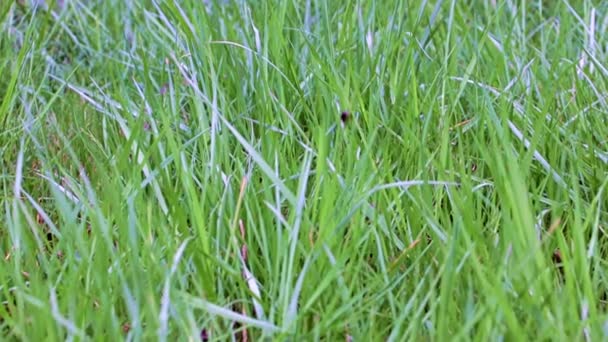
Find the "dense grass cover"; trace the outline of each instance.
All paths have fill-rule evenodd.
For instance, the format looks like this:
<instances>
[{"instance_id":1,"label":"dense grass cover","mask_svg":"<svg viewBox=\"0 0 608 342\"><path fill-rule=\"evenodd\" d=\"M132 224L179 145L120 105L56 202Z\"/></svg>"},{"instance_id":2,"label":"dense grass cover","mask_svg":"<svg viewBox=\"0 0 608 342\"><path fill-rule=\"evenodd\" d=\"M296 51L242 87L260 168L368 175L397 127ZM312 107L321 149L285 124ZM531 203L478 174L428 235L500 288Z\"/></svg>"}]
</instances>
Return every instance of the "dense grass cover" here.
<instances>
[{"instance_id":1,"label":"dense grass cover","mask_svg":"<svg viewBox=\"0 0 608 342\"><path fill-rule=\"evenodd\" d=\"M279 341L466 340L607 340L608 240L608 114L608 3L604 1L391 0L365 1L283 1L71 0L56 1L0 1L0 250L0 330L4 340L275 340Z\"/></svg>"}]
</instances>

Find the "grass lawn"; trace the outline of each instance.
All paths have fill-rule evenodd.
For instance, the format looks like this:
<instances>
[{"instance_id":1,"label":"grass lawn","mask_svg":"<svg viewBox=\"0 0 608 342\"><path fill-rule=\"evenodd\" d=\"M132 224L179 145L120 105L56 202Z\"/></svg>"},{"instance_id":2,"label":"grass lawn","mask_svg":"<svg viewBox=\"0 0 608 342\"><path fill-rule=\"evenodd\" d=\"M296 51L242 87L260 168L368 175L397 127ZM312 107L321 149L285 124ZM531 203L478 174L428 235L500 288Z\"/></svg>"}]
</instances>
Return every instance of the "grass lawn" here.
<instances>
[{"instance_id":1,"label":"grass lawn","mask_svg":"<svg viewBox=\"0 0 608 342\"><path fill-rule=\"evenodd\" d=\"M1 0L0 7L0 330L1 340L322 341L547 341L606 341L608 335L608 2L596 0L525 1L507 0L248 1L106 0Z\"/></svg>"}]
</instances>

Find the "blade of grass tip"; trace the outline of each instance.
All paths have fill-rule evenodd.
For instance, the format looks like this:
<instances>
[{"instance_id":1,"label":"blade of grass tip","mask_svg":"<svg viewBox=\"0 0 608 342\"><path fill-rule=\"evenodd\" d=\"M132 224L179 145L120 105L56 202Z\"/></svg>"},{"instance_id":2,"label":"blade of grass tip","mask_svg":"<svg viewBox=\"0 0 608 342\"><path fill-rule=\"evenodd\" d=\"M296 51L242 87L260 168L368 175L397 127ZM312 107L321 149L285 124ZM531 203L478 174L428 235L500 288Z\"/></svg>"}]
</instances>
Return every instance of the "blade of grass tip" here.
<instances>
[{"instance_id":1,"label":"blade of grass tip","mask_svg":"<svg viewBox=\"0 0 608 342\"><path fill-rule=\"evenodd\" d=\"M290 237L292 254L295 250L295 243L298 239L299 232L299 228L301 224L302 219L303 211L306 201L306 193L308 181L310 175L312 159L312 155L310 153L306 153L305 156L299 183L298 195L295 210L295 219Z\"/></svg>"},{"instance_id":2,"label":"blade of grass tip","mask_svg":"<svg viewBox=\"0 0 608 342\"><path fill-rule=\"evenodd\" d=\"M300 295L307 271L311 261L312 253L307 259L299 275L294 288L293 293L286 312L283 322L283 331L289 331L291 326L295 321L297 317L298 311L298 304Z\"/></svg>"},{"instance_id":3,"label":"blade of grass tip","mask_svg":"<svg viewBox=\"0 0 608 342\"><path fill-rule=\"evenodd\" d=\"M195 39L199 38L199 36L191 21L190 19L189 21L188 15L182 8L179 4L179 2L173 2L172 5L174 5L177 10L178 11L183 23L185 23L189 30L192 37ZM198 43L200 42L196 41L194 42Z\"/></svg>"},{"instance_id":4,"label":"blade of grass tip","mask_svg":"<svg viewBox=\"0 0 608 342\"><path fill-rule=\"evenodd\" d=\"M597 248L598 238L600 227L601 203L606 203L602 201L604 191L608 185L608 178L606 178L602 185L598 188L597 193L592 200L590 205L588 209L588 220L591 221L593 216L594 223L590 226L592 226L592 234L590 239L588 243L587 256L590 260L594 256L594 252ZM597 208L596 213L594 216L592 213L593 208Z\"/></svg>"},{"instance_id":5,"label":"blade of grass tip","mask_svg":"<svg viewBox=\"0 0 608 342\"><path fill-rule=\"evenodd\" d=\"M261 329L273 333L282 331L279 327L269 322L252 318L217 305L185 293L183 293L184 300L194 306L204 310L211 315L217 316L233 322L237 322Z\"/></svg>"},{"instance_id":6,"label":"blade of grass tip","mask_svg":"<svg viewBox=\"0 0 608 342\"><path fill-rule=\"evenodd\" d=\"M20 142L20 146L19 151L17 156L17 160L15 174L15 179L13 188L14 200L12 201L13 205L12 212L13 218L15 222L19 222L19 203L21 200L22 185L23 175L23 164L25 149L25 141L23 136ZM21 251L21 235L22 231L19 223L13 225L9 225L9 227L14 227L14 229L10 229L11 233L12 243L13 246L16 251ZM16 253L18 259L22 253Z\"/></svg>"},{"instance_id":7,"label":"blade of grass tip","mask_svg":"<svg viewBox=\"0 0 608 342\"><path fill-rule=\"evenodd\" d=\"M248 174L243 177L241 182L234 215L231 227L232 233L231 235L233 239L236 248L238 251L238 241L236 238L236 229L238 225L239 217L241 208L248 182L248 179L250 175L248 170Z\"/></svg>"},{"instance_id":8,"label":"blade of grass tip","mask_svg":"<svg viewBox=\"0 0 608 342\"><path fill-rule=\"evenodd\" d=\"M21 217L26 223L25 227L29 227L31 234L28 236L31 236L39 254L39 255L43 255L45 252L45 244L44 240L43 233L38 227L37 221L34 218L31 213L31 209L22 201L18 201L17 204L19 208L21 213ZM40 258L38 261L40 267L45 270L49 269L48 259L44 258Z\"/></svg>"},{"instance_id":9,"label":"blade of grass tip","mask_svg":"<svg viewBox=\"0 0 608 342\"><path fill-rule=\"evenodd\" d=\"M303 129L298 123L294 116L285 106L285 105L281 103L274 93L270 92L269 94L271 98L288 119L293 125L293 127L304 141L300 142L303 145L313 145Z\"/></svg>"},{"instance_id":10,"label":"blade of grass tip","mask_svg":"<svg viewBox=\"0 0 608 342\"><path fill-rule=\"evenodd\" d=\"M70 191L55 181L49 176L45 175L41 173L37 172L36 174L40 177L45 180L53 187L57 190L65 195L67 199L71 201L75 204L80 204L81 202L80 198Z\"/></svg>"},{"instance_id":11,"label":"blade of grass tip","mask_svg":"<svg viewBox=\"0 0 608 342\"><path fill-rule=\"evenodd\" d=\"M533 150L533 156L536 161L544 168L546 172L550 173L555 182L563 188L568 190L568 187L566 183L560 175L553 168L549 163L537 150ZM530 150L531 143L515 125L511 120L508 120L508 125L513 134L522 142L527 150Z\"/></svg>"},{"instance_id":12,"label":"blade of grass tip","mask_svg":"<svg viewBox=\"0 0 608 342\"><path fill-rule=\"evenodd\" d=\"M134 78L133 82L137 90L140 97L144 103L145 109L145 113L151 126L154 135L158 136L159 134L158 126L153 116L151 107L143 91ZM137 161L142 166L142 170L147 180L153 173L153 172L148 163L144 163L145 158L142 152L138 147L138 144L134 141L132 144L132 152L136 155ZM169 213L168 206L161 190L157 182L153 182L152 185L156 198L160 205L161 209L166 216ZM162 160L166 159L165 148L163 142L158 142L157 147ZM124 136L129 139L128 135Z\"/></svg>"},{"instance_id":13,"label":"blade of grass tip","mask_svg":"<svg viewBox=\"0 0 608 342\"><path fill-rule=\"evenodd\" d=\"M15 170L15 179L13 187L13 192L16 199L20 199L22 190L23 172L23 164L25 149L25 141L23 136L20 140L20 146L19 151L17 156L17 160Z\"/></svg>"},{"instance_id":14,"label":"blade of grass tip","mask_svg":"<svg viewBox=\"0 0 608 342\"><path fill-rule=\"evenodd\" d=\"M22 190L22 194L26 197L28 201L35 210L42 220L53 234L61 239L62 235L50 217L38 202L34 200L34 198L26 191Z\"/></svg>"},{"instance_id":15,"label":"blade of grass tip","mask_svg":"<svg viewBox=\"0 0 608 342\"><path fill-rule=\"evenodd\" d=\"M304 26L303 28L305 36L310 36L311 34L312 19L311 10L311 0L306 0L305 6L305 10L303 22ZM307 68L309 57L309 47L306 43L301 50L301 56L300 71L300 75L304 76L307 72ZM259 47L257 51L262 51Z\"/></svg>"},{"instance_id":16,"label":"blade of grass tip","mask_svg":"<svg viewBox=\"0 0 608 342\"><path fill-rule=\"evenodd\" d=\"M76 93L81 96L81 98L94 107L99 112L109 117L117 122L126 140L130 139L131 132L124 118L118 114L113 114L98 102L85 90L71 84L66 81L50 75L55 79L66 84L67 87ZM152 171L147 163L143 163L145 158L141 150L136 142L132 142L131 147L132 153L135 154L137 162L142 165L142 170L146 178L147 179L151 178ZM152 182L152 187L156 198L164 215L168 215L169 209L161 189L157 182ZM104 96L104 100L109 104L113 106L118 110L123 109L119 104L108 96Z\"/></svg>"},{"instance_id":17,"label":"blade of grass tip","mask_svg":"<svg viewBox=\"0 0 608 342\"><path fill-rule=\"evenodd\" d=\"M350 219L358 209L359 210L363 205L368 204L367 199L374 194L379 191L394 188L402 188L402 190L407 191L408 188L414 186L430 185L437 186L457 186L461 184L456 182L439 181L435 181L429 180L430 181L420 180L411 180L409 181L401 181L379 185L373 188L366 193L352 208L343 219L339 222L338 227L342 227L347 224ZM446 237L441 236L442 241L445 241Z\"/></svg>"},{"instance_id":18,"label":"blade of grass tip","mask_svg":"<svg viewBox=\"0 0 608 342\"><path fill-rule=\"evenodd\" d=\"M20 51L12 68L10 77L4 89L4 95L0 102L0 113L3 117L0 118L2 131L6 131L10 129L6 126L12 109L16 98L16 91L19 78L26 64L25 60L31 49L24 46ZM33 30L28 30L25 39L25 41L29 41Z\"/></svg>"},{"instance_id":19,"label":"blade of grass tip","mask_svg":"<svg viewBox=\"0 0 608 342\"><path fill-rule=\"evenodd\" d=\"M300 91L283 72L273 63L269 59L257 52L248 47L238 43L230 41L211 41L208 43L219 45L225 45L229 47L238 47L243 49L257 56L262 60L269 65L279 73L281 77L285 80L290 87L298 93Z\"/></svg>"},{"instance_id":20,"label":"blade of grass tip","mask_svg":"<svg viewBox=\"0 0 608 342\"><path fill-rule=\"evenodd\" d=\"M102 231L102 234L109 249L112 250L114 246L111 236L110 230L110 226L107 219L104 215L98 203L97 196L93 187L83 167L81 167L79 171L79 175L84 185L87 201L84 201L89 207L90 210L94 211L98 220L99 225ZM73 151L68 146L68 150L73 156ZM67 147L67 142L65 139L64 141Z\"/></svg>"},{"instance_id":21,"label":"blade of grass tip","mask_svg":"<svg viewBox=\"0 0 608 342\"><path fill-rule=\"evenodd\" d=\"M277 220L275 229L277 236L277 242L276 250L279 252L278 259L283 259L282 257L284 248L283 241L283 235L284 227L288 227L287 231L291 231L291 227L288 223L282 224L287 221L282 213L281 206L282 201L281 198L281 190L277 187L275 187L274 195L275 207L278 213L277 218L281 218L284 220ZM279 161L278 152L279 151L275 150L274 155L274 162L275 172L278 176L280 170L279 165Z\"/></svg>"},{"instance_id":22,"label":"blade of grass tip","mask_svg":"<svg viewBox=\"0 0 608 342\"><path fill-rule=\"evenodd\" d=\"M171 154L164 159L160 164L158 168L157 168L148 175L146 177L140 184L140 189L143 189L154 182L159 174L167 167L174 162L174 156L175 155ZM205 129L195 135L190 139L180 146L179 152L181 152L192 145L197 142L200 137L205 134L209 131L209 129Z\"/></svg>"},{"instance_id":23,"label":"blade of grass tip","mask_svg":"<svg viewBox=\"0 0 608 342\"><path fill-rule=\"evenodd\" d=\"M170 31L167 37L173 37L172 41L179 46L182 51L186 51L188 50L185 45L180 36L176 27L172 24L170 19L166 16L163 10L161 9L157 0L153 0L152 3L157 12L158 16L163 24L162 29L166 29ZM147 21L156 24L156 18L152 18L151 13L153 12L146 12Z\"/></svg>"},{"instance_id":24,"label":"blade of grass tip","mask_svg":"<svg viewBox=\"0 0 608 342\"><path fill-rule=\"evenodd\" d=\"M213 87L213 96L211 101L208 97L199 87L199 83L196 72L190 72L185 64L179 61L173 52L171 58L176 66L177 66L180 73L188 85L203 102L211 108L210 137L210 152L209 165L213 167L216 163L216 148L219 126L218 121L219 111L217 101L218 100L217 87ZM217 81L215 72L211 71L214 78L214 82ZM191 64L196 64L192 61L191 59Z\"/></svg>"},{"instance_id":25,"label":"blade of grass tip","mask_svg":"<svg viewBox=\"0 0 608 342\"><path fill-rule=\"evenodd\" d=\"M312 156L310 153L306 153L305 155L300 178L297 201L295 205L294 215L295 215L293 226L289 236L290 246L288 269L286 273L286 281L283 283L288 284L291 280L291 276L295 265L296 249L299 241L298 237L303 215L303 212L306 201L306 193L312 160ZM284 322L283 329L288 329L291 324L295 319L298 299L302 284L301 283L306 272L307 266L310 259L308 259L306 264L302 270L293 292L290 301L286 304L283 322Z\"/></svg>"},{"instance_id":26,"label":"blade of grass tip","mask_svg":"<svg viewBox=\"0 0 608 342\"><path fill-rule=\"evenodd\" d=\"M209 165L212 166L216 165L216 158L218 134L219 125L218 118L219 113L218 104L218 86L212 86L213 90L211 108L211 127L210 156ZM212 73L215 85L220 82L217 79L217 75L212 65L211 67Z\"/></svg>"},{"instance_id":27,"label":"blade of grass tip","mask_svg":"<svg viewBox=\"0 0 608 342\"><path fill-rule=\"evenodd\" d=\"M513 86L517 84L517 82L521 79L521 75L525 74L529 69L533 63L536 59L532 58L527 64L523 66L520 73L516 76L507 84L502 91L503 94L509 91Z\"/></svg>"},{"instance_id":28,"label":"blade of grass tip","mask_svg":"<svg viewBox=\"0 0 608 342\"><path fill-rule=\"evenodd\" d=\"M388 189L393 188L400 188L406 191L409 187L416 186L424 185L447 186L457 186L461 184L455 182L439 181L435 181L429 180L431 181L419 180L411 180L409 181L401 181L379 185L373 188L368 192L366 197L369 197L375 193L379 191Z\"/></svg>"},{"instance_id":29,"label":"blade of grass tip","mask_svg":"<svg viewBox=\"0 0 608 342\"><path fill-rule=\"evenodd\" d=\"M169 215L169 207L167 206L167 202L160 187L157 182L152 182L152 188L154 191L154 195L164 215ZM131 146L131 151L136 154L137 159L137 163L143 165L142 170L147 179L153 173L150 171L150 167L148 163L144 163L144 155L141 149L137 147L137 143L133 142Z\"/></svg>"},{"instance_id":30,"label":"blade of grass tip","mask_svg":"<svg viewBox=\"0 0 608 342\"><path fill-rule=\"evenodd\" d=\"M50 290L50 294L51 314L56 323L63 327L68 331L68 335L67 340L71 340L70 335L75 335L81 339L85 339L85 335L83 331L78 328L75 323L64 317L61 313L58 305L56 292L53 286Z\"/></svg>"},{"instance_id":31,"label":"blade of grass tip","mask_svg":"<svg viewBox=\"0 0 608 342\"><path fill-rule=\"evenodd\" d=\"M440 0L435 3L435 6L431 15L427 26L425 30L422 38L420 42L420 46L421 46L423 51L426 50L431 34L432 28L434 25L442 5L444 1ZM426 0L420 7L418 22L420 22L423 14L426 7ZM414 59L418 58L417 51Z\"/></svg>"},{"instance_id":32,"label":"blade of grass tip","mask_svg":"<svg viewBox=\"0 0 608 342\"><path fill-rule=\"evenodd\" d=\"M267 176L271 179L284 196L292 205L296 205L296 197L293 193L284 183L272 169L269 165L250 143L239 133L237 129L228 122L222 115L218 115L219 118L241 145L247 152L262 171Z\"/></svg>"},{"instance_id":33,"label":"blade of grass tip","mask_svg":"<svg viewBox=\"0 0 608 342\"><path fill-rule=\"evenodd\" d=\"M70 83L68 81L58 77L52 74L48 74L49 77L59 82L61 82L69 89L81 97L82 100L93 106L94 109L103 114L116 121L120 125L121 129L126 128L126 120L119 115L114 114L109 111L100 103L93 98L93 95L89 94L87 90ZM119 110L123 110L121 105L109 102L112 106ZM126 132L122 133L129 133L128 128Z\"/></svg>"},{"instance_id":34,"label":"blade of grass tip","mask_svg":"<svg viewBox=\"0 0 608 342\"><path fill-rule=\"evenodd\" d=\"M533 150L533 158L540 164L543 169L551 175L555 182L563 188L568 190L572 196L572 191L567 185L561 176L553 168L543 156L537 150ZM521 131L511 120L507 120L508 126L511 132L523 143L525 148L530 150L531 142L525 137ZM484 84L468 79L464 79L460 77L451 77L452 80L463 81L477 86L488 91L497 97L503 94L500 91ZM523 106L516 101L512 101L515 109L522 117L524 114Z\"/></svg>"},{"instance_id":35,"label":"blade of grass tip","mask_svg":"<svg viewBox=\"0 0 608 342\"><path fill-rule=\"evenodd\" d=\"M82 201L83 204L97 221L103 240L106 244L107 250L114 250L114 243L111 234L109 221L104 215L98 203L97 196L83 166L79 166L79 177L83 185L84 191L83 197L87 199ZM110 254L114 260L113 265L109 267L108 273L115 272L121 281L128 310L131 315L133 321L138 322L139 312L138 305L135 301L128 287L124 274L121 269L121 264L118 260L119 254ZM73 161L78 161L77 155L71 146L68 139L58 130L55 130L65 149Z\"/></svg>"},{"instance_id":36,"label":"blade of grass tip","mask_svg":"<svg viewBox=\"0 0 608 342\"><path fill-rule=\"evenodd\" d=\"M268 209L270 209L275 216L275 217L278 221L278 223L284 226L291 228L290 224L287 221L281 212L281 210L270 203L266 201L264 201L264 203Z\"/></svg>"},{"instance_id":37,"label":"blade of grass tip","mask_svg":"<svg viewBox=\"0 0 608 342\"><path fill-rule=\"evenodd\" d=\"M243 271L243 275L248 286L251 292L254 294L254 298L252 299L256 316L257 318L262 320L265 319L265 315L264 310L261 304L258 300L258 298L261 298L261 293L259 285L258 286L259 282L252 272L247 268L246 264L243 259L242 263Z\"/></svg>"},{"instance_id":38,"label":"blade of grass tip","mask_svg":"<svg viewBox=\"0 0 608 342\"><path fill-rule=\"evenodd\" d=\"M152 109L149 103L148 99L147 99L141 86L133 77L132 79L133 83L141 100L143 101L144 105L144 112L148 119L153 133L157 136L159 133L158 126L152 114ZM159 145L160 152L163 153L162 149L162 145ZM164 153L163 155L164 159Z\"/></svg>"},{"instance_id":39,"label":"blade of grass tip","mask_svg":"<svg viewBox=\"0 0 608 342\"><path fill-rule=\"evenodd\" d=\"M257 319L264 319L265 316L263 308L258 300L261 296L257 278L253 274L247 267L247 257L244 251L238 251L238 242L234 230L231 235L232 235L239 257L243 271L243 276L250 290L254 294L253 303ZM252 169L251 166L246 175L242 179L234 217L232 229L236 228L237 223L238 224L241 232L241 237L244 244L245 242L245 228L243 222L239 219L239 215L249 178L250 178ZM245 249L246 245L244 245Z\"/></svg>"},{"instance_id":40,"label":"blade of grass tip","mask_svg":"<svg viewBox=\"0 0 608 342\"><path fill-rule=\"evenodd\" d=\"M338 263L330 248L323 242L322 248L326 255L331 266L336 269L340 270L342 271L338 271L337 282L339 286L342 291L340 291L342 298L344 302L348 302L351 295L351 292L349 288L343 275L344 271L339 268Z\"/></svg>"},{"instance_id":41,"label":"blade of grass tip","mask_svg":"<svg viewBox=\"0 0 608 342\"><path fill-rule=\"evenodd\" d=\"M166 277L161 301L161 308L159 314L159 322L158 335L160 341L167 341L168 329L169 310L170 304L170 293L171 279L177 270L177 267L183 255L184 250L188 243L192 238L186 238L181 244L175 254L173 258L173 262L169 273Z\"/></svg>"},{"instance_id":42,"label":"blade of grass tip","mask_svg":"<svg viewBox=\"0 0 608 342\"><path fill-rule=\"evenodd\" d=\"M605 163L608 164L608 153L604 153L599 151L595 151L596 157Z\"/></svg>"},{"instance_id":43,"label":"blade of grass tip","mask_svg":"<svg viewBox=\"0 0 608 342\"><path fill-rule=\"evenodd\" d=\"M586 116L589 113L594 111L590 111L595 108L598 104L606 102L605 101L607 97L608 99L608 94L601 96L601 99L596 100L590 104L585 107L577 113L575 114L573 113L572 117L567 121L563 124L563 128L567 128L574 122Z\"/></svg>"},{"instance_id":44,"label":"blade of grass tip","mask_svg":"<svg viewBox=\"0 0 608 342\"><path fill-rule=\"evenodd\" d=\"M421 280L417 282L416 286L411 293L407 302L400 312L399 316L396 317L395 322L392 328L392 332L387 339L388 342L400 341L403 336L404 332L401 326L408 318L411 319L411 312L415 307L417 303L416 302L420 300L419 294L423 292L426 286L428 286L427 281L433 267L429 265L422 274L420 278ZM405 278L406 274L400 276ZM424 305L420 304L420 307L424 307ZM428 293L430 294L430 290Z\"/></svg>"}]
</instances>

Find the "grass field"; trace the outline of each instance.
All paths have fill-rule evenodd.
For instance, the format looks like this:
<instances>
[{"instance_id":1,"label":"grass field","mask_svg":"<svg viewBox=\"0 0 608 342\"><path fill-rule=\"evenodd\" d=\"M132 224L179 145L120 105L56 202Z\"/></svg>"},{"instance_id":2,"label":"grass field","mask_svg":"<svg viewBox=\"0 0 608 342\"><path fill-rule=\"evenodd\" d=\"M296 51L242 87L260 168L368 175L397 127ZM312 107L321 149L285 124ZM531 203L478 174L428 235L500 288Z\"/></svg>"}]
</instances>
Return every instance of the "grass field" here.
<instances>
[{"instance_id":1,"label":"grass field","mask_svg":"<svg viewBox=\"0 0 608 342\"><path fill-rule=\"evenodd\" d=\"M316 341L535 341L608 341L608 2L584 0L476 0L289 1L63 0L36 7L27 1L0 1L0 308L1 340Z\"/></svg>"}]
</instances>

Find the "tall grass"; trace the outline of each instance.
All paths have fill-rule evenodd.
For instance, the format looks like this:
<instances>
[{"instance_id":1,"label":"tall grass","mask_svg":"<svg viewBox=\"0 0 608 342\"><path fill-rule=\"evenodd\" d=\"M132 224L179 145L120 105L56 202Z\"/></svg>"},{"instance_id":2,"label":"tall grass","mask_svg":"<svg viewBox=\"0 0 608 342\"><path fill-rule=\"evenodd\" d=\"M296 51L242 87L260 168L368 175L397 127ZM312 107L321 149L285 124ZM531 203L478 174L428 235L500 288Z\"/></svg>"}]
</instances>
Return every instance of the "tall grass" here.
<instances>
[{"instance_id":1,"label":"tall grass","mask_svg":"<svg viewBox=\"0 0 608 342\"><path fill-rule=\"evenodd\" d=\"M35 6L36 0L0 3L0 124L0 197L1 201L0 326L6 340L231 340L602 340L608 337L606 250L608 162L608 44L608 5L595 1L311 1L96 1L72 0Z\"/></svg>"}]
</instances>

